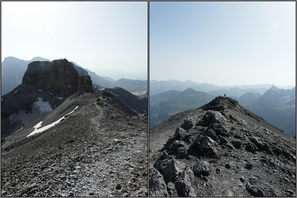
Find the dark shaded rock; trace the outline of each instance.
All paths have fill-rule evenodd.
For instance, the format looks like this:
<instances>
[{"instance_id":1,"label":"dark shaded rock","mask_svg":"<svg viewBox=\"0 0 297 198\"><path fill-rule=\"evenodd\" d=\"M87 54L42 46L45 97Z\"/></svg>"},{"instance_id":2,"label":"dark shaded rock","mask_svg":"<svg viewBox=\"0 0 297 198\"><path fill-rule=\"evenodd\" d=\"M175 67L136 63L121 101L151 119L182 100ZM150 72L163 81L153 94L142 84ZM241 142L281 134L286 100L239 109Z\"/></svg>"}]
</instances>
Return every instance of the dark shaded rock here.
<instances>
[{"instance_id":1,"label":"dark shaded rock","mask_svg":"<svg viewBox=\"0 0 297 198\"><path fill-rule=\"evenodd\" d=\"M246 188L249 193L253 196L258 196L256 197L262 196L260 197L268 196L266 197L273 196L279 196L279 193L267 183L261 180L260 178L256 177L250 177L246 185Z\"/></svg>"},{"instance_id":2,"label":"dark shaded rock","mask_svg":"<svg viewBox=\"0 0 297 198\"><path fill-rule=\"evenodd\" d=\"M181 129L182 128L186 130L189 130L190 129L194 126L196 126L197 122L198 122L196 118L192 117L189 118L185 120L183 121L185 122L181 125Z\"/></svg>"},{"instance_id":3,"label":"dark shaded rock","mask_svg":"<svg viewBox=\"0 0 297 198\"><path fill-rule=\"evenodd\" d=\"M62 59L58 60L55 60L51 62L45 61L36 61L29 64L22 81L22 84L32 85L39 89L46 90L50 91L53 95L57 95L62 97L66 97L75 93L80 90L87 92L92 92L93 90L91 86L92 82L89 76L82 76L79 78L78 72L74 69L73 64L66 59Z\"/></svg>"},{"instance_id":4,"label":"dark shaded rock","mask_svg":"<svg viewBox=\"0 0 297 198\"><path fill-rule=\"evenodd\" d=\"M252 169L253 165L254 164L249 163L246 163L244 167L244 168L248 169Z\"/></svg>"},{"instance_id":5,"label":"dark shaded rock","mask_svg":"<svg viewBox=\"0 0 297 198\"><path fill-rule=\"evenodd\" d=\"M246 146L245 149L247 151L251 152L255 154L258 149L257 148L255 145L249 142Z\"/></svg>"},{"instance_id":6,"label":"dark shaded rock","mask_svg":"<svg viewBox=\"0 0 297 198\"><path fill-rule=\"evenodd\" d=\"M214 123L223 123L227 120L226 119L220 112L216 111L207 111L203 117L199 120L198 125L203 126L209 126Z\"/></svg>"},{"instance_id":7,"label":"dark shaded rock","mask_svg":"<svg viewBox=\"0 0 297 198\"><path fill-rule=\"evenodd\" d=\"M209 176L211 173L210 165L209 162L205 161L201 161L197 163L193 166L193 171L195 175L199 176L201 175L205 176Z\"/></svg>"},{"instance_id":8,"label":"dark shaded rock","mask_svg":"<svg viewBox=\"0 0 297 198\"><path fill-rule=\"evenodd\" d=\"M178 127L175 131L175 136L176 138L183 139L184 138L186 134L186 130L180 127Z\"/></svg>"},{"instance_id":9,"label":"dark shaded rock","mask_svg":"<svg viewBox=\"0 0 297 198\"><path fill-rule=\"evenodd\" d=\"M225 164L225 168L230 169L231 168L230 164Z\"/></svg>"},{"instance_id":10,"label":"dark shaded rock","mask_svg":"<svg viewBox=\"0 0 297 198\"><path fill-rule=\"evenodd\" d=\"M149 196L152 197L169 197L169 195L167 191L165 182L162 175L160 174L158 170L154 168L150 168L149 173Z\"/></svg>"},{"instance_id":11,"label":"dark shaded rock","mask_svg":"<svg viewBox=\"0 0 297 198\"><path fill-rule=\"evenodd\" d=\"M170 146L170 150L171 148L174 152L175 151L179 148L182 147L186 147L186 143L184 141L180 140L175 140L175 142L174 140Z\"/></svg>"},{"instance_id":12,"label":"dark shaded rock","mask_svg":"<svg viewBox=\"0 0 297 198\"><path fill-rule=\"evenodd\" d=\"M241 176L240 179L241 182L245 182L245 180L243 176Z\"/></svg>"},{"instance_id":13,"label":"dark shaded rock","mask_svg":"<svg viewBox=\"0 0 297 198\"><path fill-rule=\"evenodd\" d=\"M166 183L170 182L174 182L179 175L181 174L185 167L184 163L174 159L168 159L162 160L158 159L154 165L155 168L162 174L164 179Z\"/></svg>"},{"instance_id":14,"label":"dark shaded rock","mask_svg":"<svg viewBox=\"0 0 297 198\"><path fill-rule=\"evenodd\" d=\"M177 159L178 158L184 158L188 156L187 149L187 147L185 146L181 147L179 147L176 152Z\"/></svg>"},{"instance_id":15,"label":"dark shaded rock","mask_svg":"<svg viewBox=\"0 0 297 198\"><path fill-rule=\"evenodd\" d=\"M182 173L182 174L175 183L175 186L179 196L182 197L195 197L196 195L195 189L192 187L191 178L195 177L194 176L194 173L192 171L188 166Z\"/></svg>"},{"instance_id":16,"label":"dark shaded rock","mask_svg":"<svg viewBox=\"0 0 297 198\"><path fill-rule=\"evenodd\" d=\"M216 142L211 138L207 136L198 136L194 143L195 145L204 156L207 156L215 158L219 158L218 150L220 149L220 148Z\"/></svg>"},{"instance_id":17,"label":"dark shaded rock","mask_svg":"<svg viewBox=\"0 0 297 198\"><path fill-rule=\"evenodd\" d=\"M206 135L210 137L214 140L216 141L219 140L218 136L217 135L213 129L209 128L208 130L207 128Z\"/></svg>"},{"instance_id":18,"label":"dark shaded rock","mask_svg":"<svg viewBox=\"0 0 297 198\"><path fill-rule=\"evenodd\" d=\"M122 188L121 185L122 184L117 184L115 188L118 190Z\"/></svg>"},{"instance_id":19,"label":"dark shaded rock","mask_svg":"<svg viewBox=\"0 0 297 198\"><path fill-rule=\"evenodd\" d=\"M236 149L240 149L241 147L241 143L242 145L241 141L235 140L231 141L231 142Z\"/></svg>"}]
</instances>

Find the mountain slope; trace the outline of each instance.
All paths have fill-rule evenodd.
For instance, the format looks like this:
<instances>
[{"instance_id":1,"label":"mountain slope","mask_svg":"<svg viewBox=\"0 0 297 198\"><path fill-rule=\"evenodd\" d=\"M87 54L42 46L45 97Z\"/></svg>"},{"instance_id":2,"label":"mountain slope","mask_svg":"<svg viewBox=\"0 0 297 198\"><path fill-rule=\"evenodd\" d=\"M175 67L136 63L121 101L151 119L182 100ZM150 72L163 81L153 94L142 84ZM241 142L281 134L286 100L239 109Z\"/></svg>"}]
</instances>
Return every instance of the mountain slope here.
<instances>
[{"instance_id":1,"label":"mountain slope","mask_svg":"<svg viewBox=\"0 0 297 198\"><path fill-rule=\"evenodd\" d=\"M270 123L279 128L289 135L293 137L295 134L295 107L296 109L295 102L295 88L291 89L279 89L273 86L268 90L260 97L256 101L251 104L247 106L247 109L260 116Z\"/></svg>"},{"instance_id":2,"label":"mountain slope","mask_svg":"<svg viewBox=\"0 0 297 198\"><path fill-rule=\"evenodd\" d=\"M13 132L31 124L31 123L40 117L43 118L43 116L58 106L69 96L75 93L93 92L91 78L87 75L80 75L75 69L72 63L71 63L66 59L61 59L59 60L55 60L51 62L47 61L35 61L30 63L22 79L22 84L18 85L15 89L2 97L1 106L1 137L7 136Z\"/></svg>"},{"instance_id":3,"label":"mountain slope","mask_svg":"<svg viewBox=\"0 0 297 198\"><path fill-rule=\"evenodd\" d=\"M166 101L158 103L154 105L150 104L150 127L151 127L167 119L171 116L182 111L194 108L197 108L208 102L214 98L214 97L206 93L198 91L194 91L196 90L189 88L181 92L174 97L172 98L166 94L160 94L153 96L156 97L170 98L168 100L164 99L161 100L166 100Z\"/></svg>"},{"instance_id":4,"label":"mountain slope","mask_svg":"<svg viewBox=\"0 0 297 198\"><path fill-rule=\"evenodd\" d=\"M227 196L295 196L296 188L296 149L295 140L254 114L240 106L238 102L228 97L216 97L215 99L200 108L185 111L175 115L150 130L150 181L149 179L150 196Z\"/></svg>"},{"instance_id":5,"label":"mountain slope","mask_svg":"<svg viewBox=\"0 0 297 198\"><path fill-rule=\"evenodd\" d=\"M107 92L102 91L96 95L89 93L81 95L75 94L69 97L60 105L43 119L40 127L45 127L61 118L60 122L43 132L27 137L34 130L33 125L26 127L22 130L9 136L2 140L1 175L2 196L69 196L73 197L78 196L147 196L147 116L137 115L118 99Z\"/></svg>"},{"instance_id":6,"label":"mountain slope","mask_svg":"<svg viewBox=\"0 0 297 198\"><path fill-rule=\"evenodd\" d=\"M242 95L238 98L238 101L241 106L245 107L250 104L251 104L257 100L261 95L260 93L255 93L249 92L247 93L246 93Z\"/></svg>"},{"instance_id":7,"label":"mountain slope","mask_svg":"<svg viewBox=\"0 0 297 198\"><path fill-rule=\"evenodd\" d=\"M124 89L123 89L119 87L114 87L116 88L105 88L104 90L109 92L111 93L120 100L126 105L130 108L134 110L135 112L143 114L147 113L148 109L148 102L147 97L142 97L134 95Z\"/></svg>"}]
</instances>

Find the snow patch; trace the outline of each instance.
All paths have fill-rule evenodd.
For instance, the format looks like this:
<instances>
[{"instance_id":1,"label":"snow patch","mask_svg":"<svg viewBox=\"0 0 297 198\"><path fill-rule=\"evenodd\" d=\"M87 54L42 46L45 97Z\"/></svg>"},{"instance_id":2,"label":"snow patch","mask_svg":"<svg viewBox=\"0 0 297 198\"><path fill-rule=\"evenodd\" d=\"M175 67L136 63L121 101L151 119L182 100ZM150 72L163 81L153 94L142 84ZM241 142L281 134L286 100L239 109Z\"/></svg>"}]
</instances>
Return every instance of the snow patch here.
<instances>
[{"instance_id":1,"label":"snow patch","mask_svg":"<svg viewBox=\"0 0 297 198\"><path fill-rule=\"evenodd\" d=\"M15 94L19 91L17 90L13 93Z\"/></svg>"},{"instance_id":2,"label":"snow patch","mask_svg":"<svg viewBox=\"0 0 297 198\"><path fill-rule=\"evenodd\" d=\"M73 110L61 118L54 122L41 128L40 129L42 122L43 121L41 121L33 127L34 129L35 130L28 135L26 136L28 137L38 133L40 133L56 125L57 124L63 119L67 116L73 113L78 107L77 105Z\"/></svg>"},{"instance_id":3,"label":"snow patch","mask_svg":"<svg viewBox=\"0 0 297 198\"><path fill-rule=\"evenodd\" d=\"M44 102L43 103L42 98L38 97L37 99L39 100L35 102L35 107L39 109L40 110L40 114L42 114L44 112L50 112L52 109L49 103L50 102Z\"/></svg>"},{"instance_id":4,"label":"snow patch","mask_svg":"<svg viewBox=\"0 0 297 198\"><path fill-rule=\"evenodd\" d=\"M56 97L56 99L61 100L65 99L62 97Z\"/></svg>"},{"instance_id":5,"label":"snow patch","mask_svg":"<svg viewBox=\"0 0 297 198\"><path fill-rule=\"evenodd\" d=\"M38 89L39 92L40 90L40 92L44 90L40 89Z\"/></svg>"}]
</instances>

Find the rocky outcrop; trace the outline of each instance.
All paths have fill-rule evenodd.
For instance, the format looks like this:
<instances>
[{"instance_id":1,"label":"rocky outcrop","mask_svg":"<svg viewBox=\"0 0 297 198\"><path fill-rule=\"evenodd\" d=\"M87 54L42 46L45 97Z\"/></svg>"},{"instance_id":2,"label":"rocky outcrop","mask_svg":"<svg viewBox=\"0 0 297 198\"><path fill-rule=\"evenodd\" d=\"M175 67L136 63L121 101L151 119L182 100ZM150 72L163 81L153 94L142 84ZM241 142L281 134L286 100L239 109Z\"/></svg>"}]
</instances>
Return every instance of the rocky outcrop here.
<instances>
[{"instance_id":1,"label":"rocky outcrop","mask_svg":"<svg viewBox=\"0 0 297 198\"><path fill-rule=\"evenodd\" d=\"M157 169L153 168L152 167L149 171L149 184L150 192L151 192L150 196L155 197L169 197L169 193L167 191L167 187L162 175L161 175Z\"/></svg>"},{"instance_id":2,"label":"rocky outcrop","mask_svg":"<svg viewBox=\"0 0 297 198\"><path fill-rule=\"evenodd\" d=\"M218 97L211 102L201 108L185 112L190 116L182 121L181 115L174 116L166 123L153 129L161 133L172 123L180 122L180 124L175 130L171 130L171 135L162 149L161 153L153 165L162 175L168 187L169 182L173 183L178 196L291 196L295 196L296 184L296 156L295 141L278 129L270 125L262 119L253 114L242 107L234 99L222 97ZM160 133L158 137L159 144L163 144L159 140L161 136Z\"/></svg>"},{"instance_id":3,"label":"rocky outcrop","mask_svg":"<svg viewBox=\"0 0 297 198\"><path fill-rule=\"evenodd\" d=\"M21 84L12 91L2 97L1 108L2 121L4 124L0 126L2 131L1 136L3 137L20 128L24 125L24 121L20 117L30 117L35 108L35 104L38 100L48 104L52 110L60 105L67 97L76 93L88 93L93 92L91 78L87 75L84 76L79 74L70 62L66 59L61 59L59 60L55 60L51 62L47 61L36 61L29 63L28 67L23 77ZM45 115L44 111L41 111L36 113L41 115Z\"/></svg>"},{"instance_id":4,"label":"rocky outcrop","mask_svg":"<svg viewBox=\"0 0 297 198\"><path fill-rule=\"evenodd\" d=\"M73 64L66 59L59 60L55 60L51 62L43 61L36 61L29 64L27 70L24 75L22 82L23 85L32 85L39 89L48 90L52 94L56 96L66 97L75 93L79 91L92 92L90 85L92 84L89 76L80 76L79 78L78 72L74 69Z\"/></svg>"}]
</instances>

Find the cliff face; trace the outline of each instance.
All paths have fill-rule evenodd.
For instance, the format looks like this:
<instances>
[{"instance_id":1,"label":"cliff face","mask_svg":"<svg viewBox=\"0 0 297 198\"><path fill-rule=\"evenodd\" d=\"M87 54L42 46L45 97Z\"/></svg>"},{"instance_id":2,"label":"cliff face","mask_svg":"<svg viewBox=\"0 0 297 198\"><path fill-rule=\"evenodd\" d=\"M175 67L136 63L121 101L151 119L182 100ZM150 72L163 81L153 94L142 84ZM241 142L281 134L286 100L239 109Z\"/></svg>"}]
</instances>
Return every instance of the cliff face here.
<instances>
[{"instance_id":1,"label":"cliff face","mask_svg":"<svg viewBox=\"0 0 297 198\"><path fill-rule=\"evenodd\" d=\"M71 63L66 59L61 59L59 60L55 60L51 62L47 61L35 61L29 64L27 69L22 79L22 83L10 92L2 97L1 107L2 123L1 130L2 128L2 137L4 134L8 135L12 132L24 126L24 120L23 117L35 117L31 114L35 114L40 117L52 109L54 109L61 104L69 96L76 93L93 93L91 77L87 75L80 75ZM30 123L26 123L27 126ZM48 110L44 111L44 109Z\"/></svg>"},{"instance_id":2,"label":"cliff face","mask_svg":"<svg viewBox=\"0 0 297 198\"><path fill-rule=\"evenodd\" d=\"M77 71L74 69L73 64L66 59L60 60L55 60L51 62L43 61L38 61L30 63L27 70L24 75L22 82L22 84L27 85L32 85L39 89L48 90L51 94L60 96L61 97L66 97L75 93L79 91L86 92L91 92L93 91L91 87L92 82L89 76L79 76Z\"/></svg>"}]
</instances>

